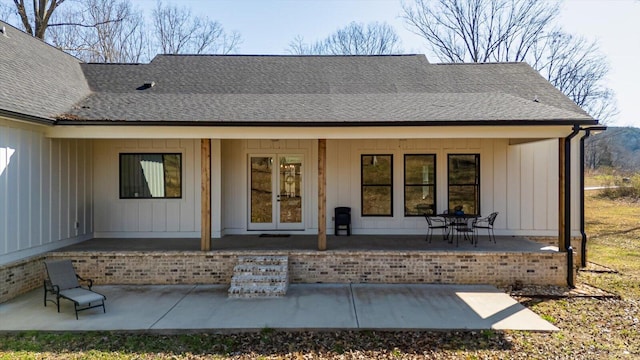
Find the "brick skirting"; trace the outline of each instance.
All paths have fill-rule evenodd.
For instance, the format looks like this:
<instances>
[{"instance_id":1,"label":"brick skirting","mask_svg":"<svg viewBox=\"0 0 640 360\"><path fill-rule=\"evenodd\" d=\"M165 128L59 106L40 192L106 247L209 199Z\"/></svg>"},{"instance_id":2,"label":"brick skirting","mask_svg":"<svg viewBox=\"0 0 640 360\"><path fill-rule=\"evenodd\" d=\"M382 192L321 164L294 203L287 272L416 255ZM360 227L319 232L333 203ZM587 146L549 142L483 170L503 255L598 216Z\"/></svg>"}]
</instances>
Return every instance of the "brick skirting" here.
<instances>
[{"instance_id":1,"label":"brick skirting","mask_svg":"<svg viewBox=\"0 0 640 360\"><path fill-rule=\"evenodd\" d=\"M0 304L17 296L32 290L42 285L44 277L44 270L42 261L45 257L41 255L10 263L6 265L0 266Z\"/></svg>"},{"instance_id":2,"label":"brick skirting","mask_svg":"<svg viewBox=\"0 0 640 360\"><path fill-rule=\"evenodd\" d=\"M566 254L551 252L446 252L438 251L402 252L380 251L269 251L269 255L289 255L289 274L291 283L431 283L454 284L490 284L501 286L516 283L542 285L566 285ZM155 251L151 252L54 252L46 254L47 259L72 259L79 276L92 278L96 285L117 284L229 284L237 257L249 255L264 255L264 252L243 251L239 252L167 252ZM0 280L2 284L0 303L43 285L44 274L42 262L45 255L25 260L0 268Z\"/></svg>"}]
</instances>

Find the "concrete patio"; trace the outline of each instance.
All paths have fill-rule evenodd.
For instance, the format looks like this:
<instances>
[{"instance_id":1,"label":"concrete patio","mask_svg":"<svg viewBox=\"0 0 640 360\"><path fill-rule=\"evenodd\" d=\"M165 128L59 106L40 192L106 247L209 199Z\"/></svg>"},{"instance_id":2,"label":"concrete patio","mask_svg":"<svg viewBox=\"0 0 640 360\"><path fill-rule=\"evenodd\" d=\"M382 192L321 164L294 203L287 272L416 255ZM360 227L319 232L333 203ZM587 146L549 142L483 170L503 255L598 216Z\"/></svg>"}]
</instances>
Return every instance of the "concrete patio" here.
<instances>
[{"instance_id":1,"label":"concrete patio","mask_svg":"<svg viewBox=\"0 0 640 360\"><path fill-rule=\"evenodd\" d=\"M381 284L291 284L286 297L266 299L231 299L227 297L227 285L105 285L93 288L107 296L105 314L100 307L81 312L76 320L71 302L62 300L60 314L53 303L43 307L43 290L37 289L0 305L0 331L40 330L45 331L112 331L179 332L202 331L226 332L231 331L255 331L266 328L289 330L352 330L365 329L388 330L480 330L484 329L511 330L554 331L558 329L495 287L485 285Z\"/></svg>"}]
</instances>

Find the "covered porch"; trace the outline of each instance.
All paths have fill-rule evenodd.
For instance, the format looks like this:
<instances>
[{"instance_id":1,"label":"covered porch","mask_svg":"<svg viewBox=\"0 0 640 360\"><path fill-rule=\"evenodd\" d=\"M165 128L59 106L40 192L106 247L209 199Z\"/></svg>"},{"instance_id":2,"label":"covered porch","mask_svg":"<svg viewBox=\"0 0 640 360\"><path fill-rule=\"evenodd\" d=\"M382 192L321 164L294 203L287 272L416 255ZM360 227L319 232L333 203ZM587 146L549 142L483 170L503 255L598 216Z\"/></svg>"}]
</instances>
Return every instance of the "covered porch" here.
<instances>
[{"instance_id":1,"label":"covered porch","mask_svg":"<svg viewBox=\"0 0 640 360\"><path fill-rule=\"evenodd\" d=\"M424 235L359 235L343 236L327 235L327 251L349 251L372 252L386 251L405 252L495 252L518 253L553 253L558 251L557 246L552 246L520 236L496 236L496 243L491 242L488 236L479 235L477 247L461 238L456 247L455 240L451 243L439 235L434 235L431 243L427 242ZM302 235L290 234L262 233L253 235L228 235L211 240L211 252L264 252L265 254L295 251L317 251L318 235ZM56 252L99 252L174 251L201 251L200 239L194 238L94 238L56 250Z\"/></svg>"},{"instance_id":2,"label":"covered porch","mask_svg":"<svg viewBox=\"0 0 640 360\"><path fill-rule=\"evenodd\" d=\"M239 256L284 255L288 257L290 283L403 283L488 284L503 286L520 283L538 285L565 285L567 254L553 247L521 237L498 236L495 245L487 237L481 236L477 247L466 241L461 241L458 247L437 236L429 244L421 235L373 235L327 236L327 250L317 251L317 235L262 236L258 235L229 235L212 241L212 250L201 251L199 239L189 238L96 238L48 253L47 259L70 258L79 273L90 275L99 284L229 284Z\"/></svg>"}]
</instances>

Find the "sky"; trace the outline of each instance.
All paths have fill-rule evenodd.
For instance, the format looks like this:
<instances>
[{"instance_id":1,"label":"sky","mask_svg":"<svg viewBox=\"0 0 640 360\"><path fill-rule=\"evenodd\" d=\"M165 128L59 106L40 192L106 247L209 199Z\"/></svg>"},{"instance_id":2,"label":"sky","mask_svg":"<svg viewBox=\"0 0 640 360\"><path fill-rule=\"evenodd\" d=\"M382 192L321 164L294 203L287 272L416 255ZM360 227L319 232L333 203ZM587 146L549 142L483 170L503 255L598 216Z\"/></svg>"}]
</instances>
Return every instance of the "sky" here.
<instances>
[{"instance_id":1,"label":"sky","mask_svg":"<svg viewBox=\"0 0 640 360\"><path fill-rule=\"evenodd\" d=\"M225 30L239 32L243 40L237 54L286 54L290 42L297 36L302 36L308 43L322 39L353 21L367 24L374 21L386 22L394 27L402 41L402 47L406 53L426 54L430 61L437 62L436 58L430 55L428 47L424 40L410 31L400 17L402 11L401 0L162 0L166 4L174 4L190 8L194 14L206 16L221 23ZM619 114L609 121L607 125L640 127L640 99L635 98L640 92L636 90L640 80L640 71L637 62L640 57L640 0L565 0L559 15L559 24L569 33L582 36L589 41L597 40L601 51L607 56L610 68L607 85L615 92ZM133 2L149 14L155 5L156 0L136 0Z\"/></svg>"}]
</instances>

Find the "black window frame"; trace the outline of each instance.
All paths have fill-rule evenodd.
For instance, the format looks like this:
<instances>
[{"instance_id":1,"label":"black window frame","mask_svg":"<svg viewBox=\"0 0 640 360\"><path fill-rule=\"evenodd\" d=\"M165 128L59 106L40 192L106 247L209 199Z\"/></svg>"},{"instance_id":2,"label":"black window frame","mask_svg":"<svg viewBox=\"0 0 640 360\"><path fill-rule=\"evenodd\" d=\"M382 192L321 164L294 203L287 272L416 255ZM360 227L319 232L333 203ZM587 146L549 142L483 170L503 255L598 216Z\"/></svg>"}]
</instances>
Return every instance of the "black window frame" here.
<instances>
[{"instance_id":1,"label":"black window frame","mask_svg":"<svg viewBox=\"0 0 640 360\"><path fill-rule=\"evenodd\" d=\"M404 207L404 217L417 217L424 216L424 213L418 214L408 214L407 211L408 210L407 203L407 187L421 187L428 186L432 187L433 195L433 204L432 213L433 215L437 214L437 155L434 153L409 153L404 155L404 162L403 173L404 177L403 182L403 189L404 197L403 201ZM432 185L418 184L407 184L407 156L419 156L432 157L434 169L433 170L434 176Z\"/></svg>"},{"instance_id":2,"label":"black window frame","mask_svg":"<svg viewBox=\"0 0 640 360\"><path fill-rule=\"evenodd\" d=\"M360 164L361 172L360 171L361 179L361 193L360 191L361 199L361 217L393 217L394 204L393 197L394 199L393 184L393 166L394 168L393 159L393 154L389 154L361 154L361 166ZM390 191L390 213L386 214L365 214L364 211L364 192L365 187L373 187L375 186L380 187L385 186L389 187ZM374 157L372 156L383 157L381 156L389 157L390 161L389 167L390 171L389 178L391 183L368 184L364 184L364 158L369 156Z\"/></svg>"},{"instance_id":3,"label":"black window frame","mask_svg":"<svg viewBox=\"0 0 640 360\"><path fill-rule=\"evenodd\" d=\"M128 152L124 153L119 153L119 158L118 173L119 183L118 185L119 199L130 199L153 200L160 200L164 199L171 200L182 199L183 195L183 153L179 152ZM162 156L163 162L163 168L165 165L165 156L177 156L179 160L179 170L178 168L180 187L179 185L180 192L179 196L167 196L167 185L166 172L164 172L164 179L165 187L164 192L165 196L161 197L145 196L125 196L123 193L123 171L122 173L123 159L126 156L141 156L143 155L158 155Z\"/></svg>"},{"instance_id":4,"label":"black window frame","mask_svg":"<svg viewBox=\"0 0 640 360\"><path fill-rule=\"evenodd\" d=\"M450 199L451 186L465 187L467 186L471 187L475 187L476 200L476 213L471 215L481 215L481 198L480 200L481 192L480 194L481 184L480 180L481 176L481 172L480 153L448 153L447 156L447 207L449 211L455 210L451 208ZM458 184L452 184L450 180L451 168L450 170L451 156L474 156L475 158L476 170L475 183L471 184L462 183Z\"/></svg>"}]
</instances>

